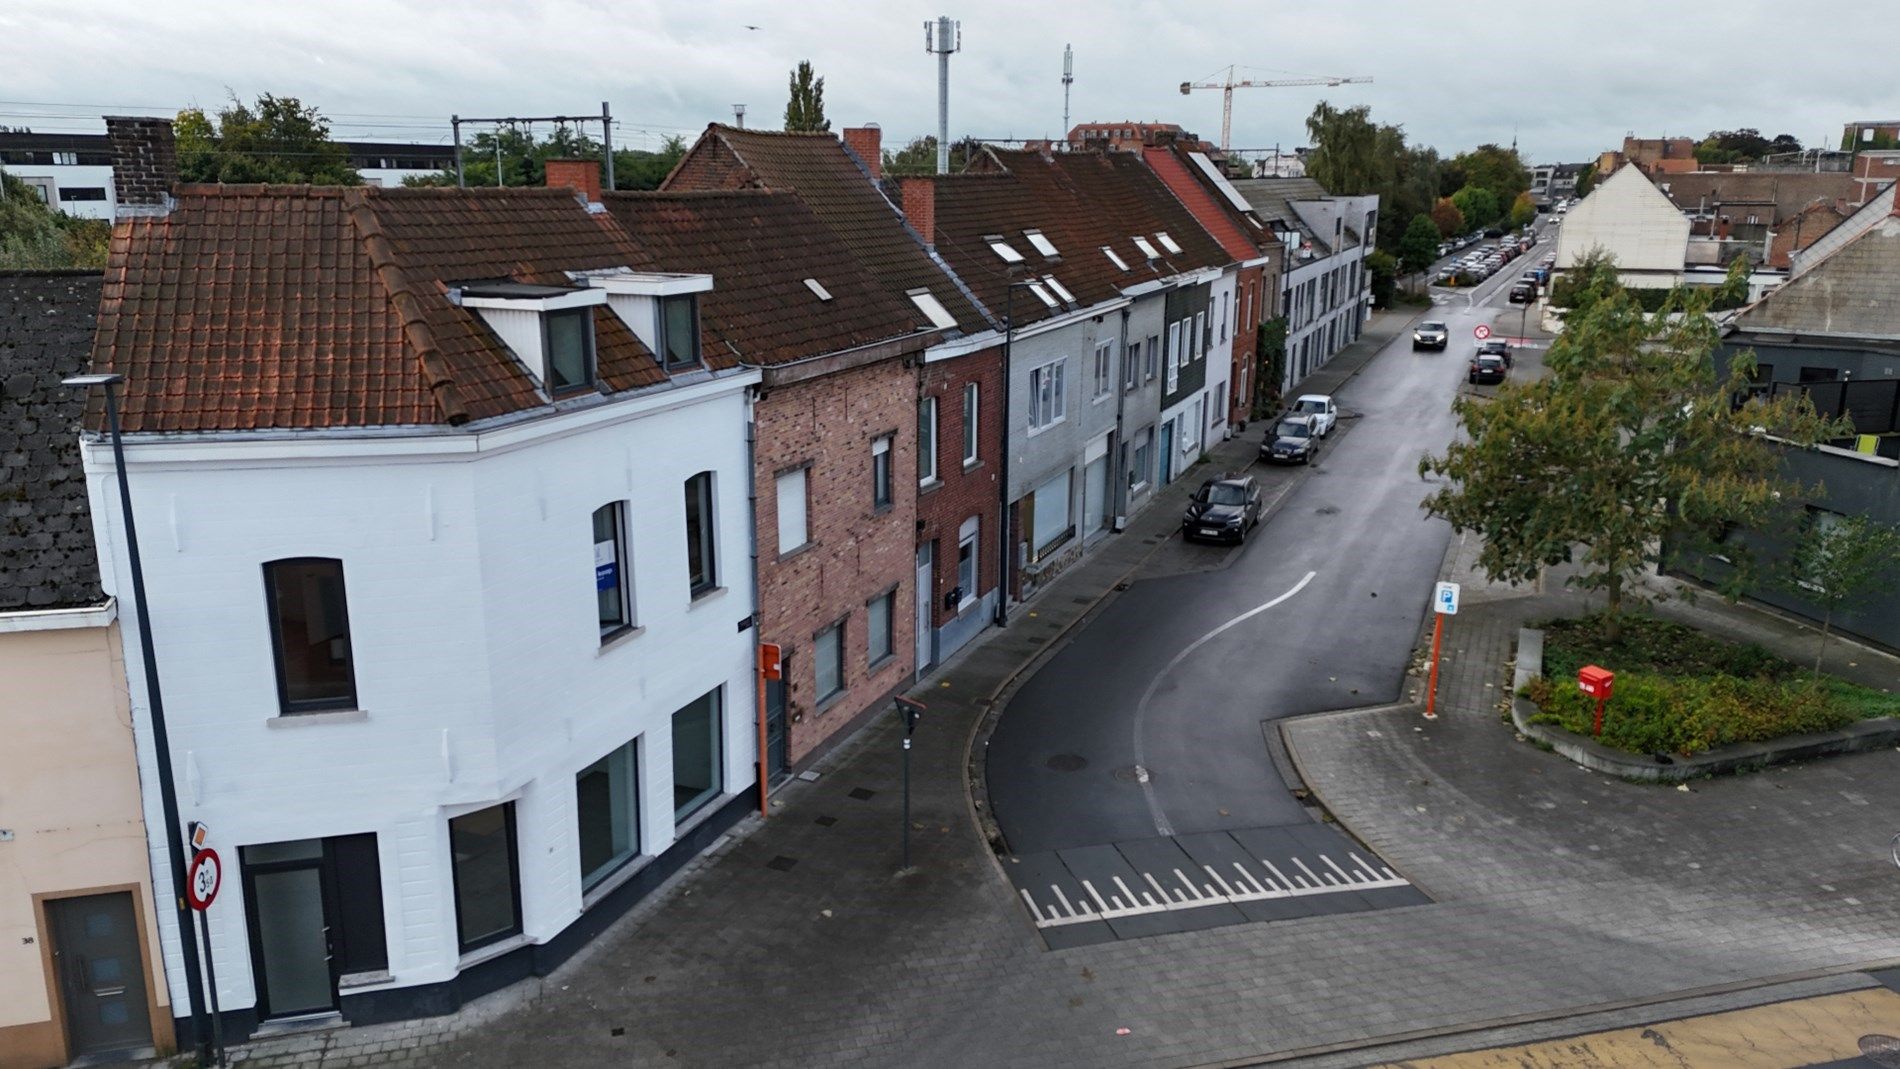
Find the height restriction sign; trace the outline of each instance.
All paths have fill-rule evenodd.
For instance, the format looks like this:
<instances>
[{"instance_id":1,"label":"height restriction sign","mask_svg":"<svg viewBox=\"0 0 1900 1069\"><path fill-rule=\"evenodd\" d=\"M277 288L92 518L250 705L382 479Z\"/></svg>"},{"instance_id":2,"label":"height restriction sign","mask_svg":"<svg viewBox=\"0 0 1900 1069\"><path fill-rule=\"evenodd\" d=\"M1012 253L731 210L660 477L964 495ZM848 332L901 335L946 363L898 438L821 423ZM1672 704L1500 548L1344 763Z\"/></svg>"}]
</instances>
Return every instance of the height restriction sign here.
<instances>
[{"instance_id":1,"label":"height restriction sign","mask_svg":"<svg viewBox=\"0 0 1900 1069\"><path fill-rule=\"evenodd\" d=\"M189 904L194 910L205 911L215 898L221 883L221 865L215 849L200 849L193 857L188 870L186 884L186 896Z\"/></svg>"}]
</instances>

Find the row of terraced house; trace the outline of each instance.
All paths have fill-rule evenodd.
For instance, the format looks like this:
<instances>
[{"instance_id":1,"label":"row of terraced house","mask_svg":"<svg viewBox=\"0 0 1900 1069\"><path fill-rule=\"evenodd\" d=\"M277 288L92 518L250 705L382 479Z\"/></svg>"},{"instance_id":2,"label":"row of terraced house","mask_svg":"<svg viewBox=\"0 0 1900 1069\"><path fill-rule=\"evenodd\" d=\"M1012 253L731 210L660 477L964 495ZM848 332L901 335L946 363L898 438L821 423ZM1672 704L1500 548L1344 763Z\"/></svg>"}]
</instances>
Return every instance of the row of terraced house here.
<instances>
[{"instance_id":1,"label":"row of terraced house","mask_svg":"<svg viewBox=\"0 0 1900 1069\"><path fill-rule=\"evenodd\" d=\"M0 312L24 346L5 346L8 418L34 431L8 443L15 531L0 578L0 671L37 674L0 770L39 804L0 797L0 861L22 872L23 900L0 903L0 1065L48 1065L98 1050L173 1046L185 977L145 676L148 650L160 684L181 817L207 829L227 876L207 922L226 1037L435 1014L559 963L759 805L760 791L802 771L1104 540L1250 418L1259 397L1288 389L1356 336L1368 310L1363 255L1376 228L1376 199L1327 197L1304 180L1230 182L1207 145L1164 136L1112 150L984 150L958 175L888 177L876 126L804 135L710 126L657 193L604 191L594 161L551 161L541 190L177 185L169 122L110 118L116 225L105 275L0 278ZM123 377L116 396L151 627L131 612L132 560L103 409L58 381L83 369ZM1256 363L1259 327L1292 311L1298 351L1276 368ZM112 990L73 972L79 958L129 979ZM110 846L74 831L76 797ZM763 681L762 645L781 650L779 677Z\"/></svg>"}]
</instances>

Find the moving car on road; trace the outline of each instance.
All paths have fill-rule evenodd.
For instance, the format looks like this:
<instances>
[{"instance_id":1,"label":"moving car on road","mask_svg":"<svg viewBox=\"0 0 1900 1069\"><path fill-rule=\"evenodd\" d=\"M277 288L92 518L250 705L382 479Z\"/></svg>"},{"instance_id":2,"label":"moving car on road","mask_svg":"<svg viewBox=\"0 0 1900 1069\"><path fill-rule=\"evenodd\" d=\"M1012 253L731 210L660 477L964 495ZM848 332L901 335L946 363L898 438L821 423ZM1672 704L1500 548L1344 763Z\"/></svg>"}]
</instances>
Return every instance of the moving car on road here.
<instances>
[{"instance_id":1,"label":"moving car on road","mask_svg":"<svg viewBox=\"0 0 1900 1069\"><path fill-rule=\"evenodd\" d=\"M1319 439L1307 416L1289 415L1282 418L1268 433L1260 449L1260 460L1279 464L1309 464L1319 449Z\"/></svg>"},{"instance_id":2,"label":"moving car on road","mask_svg":"<svg viewBox=\"0 0 1900 1069\"><path fill-rule=\"evenodd\" d=\"M1447 324L1442 321L1423 321L1413 330L1412 347L1415 352L1421 349L1445 350L1449 335Z\"/></svg>"},{"instance_id":3,"label":"moving car on road","mask_svg":"<svg viewBox=\"0 0 1900 1069\"><path fill-rule=\"evenodd\" d=\"M1495 354L1486 353L1475 356L1470 363L1468 373L1468 382L1473 385L1482 384L1501 384L1507 375L1507 366L1503 358Z\"/></svg>"},{"instance_id":4,"label":"moving car on road","mask_svg":"<svg viewBox=\"0 0 1900 1069\"><path fill-rule=\"evenodd\" d=\"M1320 437L1326 437L1337 424L1337 408L1332 398L1328 395L1309 394L1299 396L1290 410L1294 414L1308 417L1315 433Z\"/></svg>"},{"instance_id":5,"label":"moving car on road","mask_svg":"<svg viewBox=\"0 0 1900 1069\"><path fill-rule=\"evenodd\" d=\"M1259 521L1261 514L1261 495L1255 479L1243 473L1231 473L1205 481L1188 506L1182 522L1182 535L1185 540L1206 539L1240 543Z\"/></svg>"}]
</instances>

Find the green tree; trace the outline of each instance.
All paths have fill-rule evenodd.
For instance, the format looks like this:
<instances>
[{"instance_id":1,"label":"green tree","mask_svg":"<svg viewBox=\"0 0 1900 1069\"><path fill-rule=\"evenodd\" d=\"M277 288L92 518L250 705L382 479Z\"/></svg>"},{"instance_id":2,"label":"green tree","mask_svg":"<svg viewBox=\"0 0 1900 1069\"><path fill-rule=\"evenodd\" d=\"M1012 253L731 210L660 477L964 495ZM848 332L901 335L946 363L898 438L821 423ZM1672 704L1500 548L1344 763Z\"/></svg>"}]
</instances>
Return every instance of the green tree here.
<instances>
[{"instance_id":1,"label":"green tree","mask_svg":"<svg viewBox=\"0 0 1900 1069\"><path fill-rule=\"evenodd\" d=\"M1379 127L1371 120L1369 106L1361 105L1341 110L1322 100L1305 122L1312 148L1306 159L1306 174L1332 194L1344 196L1378 193L1390 184L1395 174L1395 159L1390 153L1390 139L1382 139Z\"/></svg>"},{"instance_id":2,"label":"green tree","mask_svg":"<svg viewBox=\"0 0 1900 1069\"><path fill-rule=\"evenodd\" d=\"M1509 220L1513 228L1521 228L1531 223L1535 218L1537 213L1535 201L1529 192L1518 193L1510 209Z\"/></svg>"},{"instance_id":3,"label":"green tree","mask_svg":"<svg viewBox=\"0 0 1900 1069\"><path fill-rule=\"evenodd\" d=\"M1435 201L1430 214L1431 218L1442 237L1450 238L1463 234L1466 229L1466 221L1463 213L1449 197L1441 197Z\"/></svg>"},{"instance_id":4,"label":"green tree","mask_svg":"<svg viewBox=\"0 0 1900 1069\"><path fill-rule=\"evenodd\" d=\"M1499 219L1502 213L1498 199L1490 190L1473 185L1467 185L1451 196L1452 203L1461 213L1466 224L1475 229L1486 227Z\"/></svg>"},{"instance_id":5,"label":"green tree","mask_svg":"<svg viewBox=\"0 0 1900 1069\"><path fill-rule=\"evenodd\" d=\"M1833 430L1799 394L1768 398L1746 391L1755 360L1745 352L1731 360L1727 381L1718 381L1711 358L1720 330L1706 311L1716 289L1744 286L1745 276L1733 271L1726 286L1678 289L1660 312L1647 315L1620 285L1611 259L1593 254L1575 268L1587 283L1546 356L1547 376L1526 382L1509 382L1490 400L1465 395L1453 403L1464 433L1445 453L1421 460L1420 475L1446 483L1424 502L1428 511L1484 538L1478 562L1490 579L1515 583L1534 579L1544 567L1580 559L1585 570L1570 583L1605 594L1608 633L1614 638L1631 583L1670 550L1705 550L1730 526L1755 526L1775 508L1780 494L1798 491L1780 475L1780 458L1759 432L1762 427L1797 445L1814 442Z\"/></svg>"},{"instance_id":6,"label":"green tree","mask_svg":"<svg viewBox=\"0 0 1900 1069\"><path fill-rule=\"evenodd\" d=\"M0 266L0 270L35 270L104 267L112 228L107 221L76 217L51 208L41 198L37 189L10 175L0 171Z\"/></svg>"},{"instance_id":7,"label":"green tree","mask_svg":"<svg viewBox=\"0 0 1900 1069\"><path fill-rule=\"evenodd\" d=\"M1388 308L1392 306L1396 292L1396 284L1399 267L1399 260L1391 253L1376 249L1364 259L1369 277L1369 287L1375 308Z\"/></svg>"},{"instance_id":8,"label":"green tree","mask_svg":"<svg viewBox=\"0 0 1900 1069\"><path fill-rule=\"evenodd\" d=\"M831 125L825 114L823 96L825 79L815 76L811 63L804 59L789 75L789 100L786 108L784 129L789 132L829 132Z\"/></svg>"},{"instance_id":9,"label":"green tree","mask_svg":"<svg viewBox=\"0 0 1900 1069\"><path fill-rule=\"evenodd\" d=\"M1593 161L1584 165L1577 175L1574 196L1578 199L1586 197L1597 181L1597 163Z\"/></svg>"},{"instance_id":10,"label":"green tree","mask_svg":"<svg viewBox=\"0 0 1900 1069\"><path fill-rule=\"evenodd\" d=\"M1487 189L1495 197L1501 213L1504 206L1510 205L1520 193L1529 189L1531 177L1516 151L1488 143L1456 156L1451 163L1463 171L1465 185Z\"/></svg>"},{"instance_id":11,"label":"green tree","mask_svg":"<svg viewBox=\"0 0 1900 1069\"><path fill-rule=\"evenodd\" d=\"M1778 575L1779 585L1787 592L1821 609L1824 615L1813 669L1818 679L1833 617L1839 612L1893 592L1900 583L1900 530L1861 514L1846 516L1812 511L1803 518L1802 531L1790 554L1789 567Z\"/></svg>"},{"instance_id":12,"label":"green tree","mask_svg":"<svg viewBox=\"0 0 1900 1069\"><path fill-rule=\"evenodd\" d=\"M1421 213L1413 216L1400 243L1399 261L1406 274L1414 274L1427 270L1437 258L1437 250L1441 240L1440 230L1429 215Z\"/></svg>"},{"instance_id":13,"label":"green tree","mask_svg":"<svg viewBox=\"0 0 1900 1069\"><path fill-rule=\"evenodd\" d=\"M329 138L329 124L314 107L306 107L297 98L264 93L248 105L234 97L212 117L195 108L180 112L173 123L181 179L188 182L225 183L280 183L320 185L357 185L362 181L343 146Z\"/></svg>"},{"instance_id":14,"label":"green tree","mask_svg":"<svg viewBox=\"0 0 1900 1069\"><path fill-rule=\"evenodd\" d=\"M936 173L937 139L933 134L911 139L902 149L884 151L883 168L888 175L926 175ZM982 143L975 138L967 137L952 142L949 154L949 168L952 173L960 172L982 148Z\"/></svg>"},{"instance_id":15,"label":"green tree","mask_svg":"<svg viewBox=\"0 0 1900 1069\"><path fill-rule=\"evenodd\" d=\"M617 149L614 154L616 188L623 190L656 190L683 157L688 147L683 136L675 135L665 139L658 151Z\"/></svg>"}]
</instances>

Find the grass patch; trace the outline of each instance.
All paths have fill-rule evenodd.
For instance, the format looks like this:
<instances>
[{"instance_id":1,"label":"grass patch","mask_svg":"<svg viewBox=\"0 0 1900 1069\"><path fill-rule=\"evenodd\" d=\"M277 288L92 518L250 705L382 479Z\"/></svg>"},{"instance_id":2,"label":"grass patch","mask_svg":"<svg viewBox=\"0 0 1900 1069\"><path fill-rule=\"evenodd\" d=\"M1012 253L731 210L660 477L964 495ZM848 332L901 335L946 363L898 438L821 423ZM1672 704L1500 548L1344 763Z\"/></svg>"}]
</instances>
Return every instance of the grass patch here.
<instances>
[{"instance_id":1,"label":"grass patch","mask_svg":"<svg viewBox=\"0 0 1900 1069\"><path fill-rule=\"evenodd\" d=\"M1595 702L1576 689L1576 669L1592 662L1616 671L1615 693L1606 710L1602 743L1631 753L1694 755L1725 744L1767 741L1784 736L1834 730L1861 719L1900 715L1900 696L1827 676L1817 678L1758 646L1729 643L1675 623L1642 616L1624 617L1622 633L1614 642L1606 637L1601 616L1545 623L1545 677L1531 681L1524 692L1541 710L1535 719L1586 736L1591 733Z\"/></svg>"}]
</instances>

